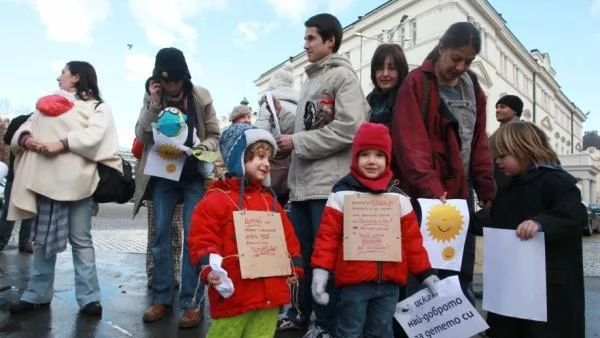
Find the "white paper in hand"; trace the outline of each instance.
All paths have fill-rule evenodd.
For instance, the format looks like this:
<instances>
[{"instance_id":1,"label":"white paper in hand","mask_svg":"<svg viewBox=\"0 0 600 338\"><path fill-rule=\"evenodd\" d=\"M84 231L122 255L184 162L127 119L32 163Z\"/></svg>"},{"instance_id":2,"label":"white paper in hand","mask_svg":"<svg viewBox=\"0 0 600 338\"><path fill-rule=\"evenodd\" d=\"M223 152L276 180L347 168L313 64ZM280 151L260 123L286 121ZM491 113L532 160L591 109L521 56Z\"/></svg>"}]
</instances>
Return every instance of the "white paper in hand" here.
<instances>
[{"instance_id":1,"label":"white paper in hand","mask_svg":"<svg viewBox=\"0 0 600 338\"><path fill-rule=\"evenodd\" d=\"M228 272L221 267L222 263L223 257L217 254L210 254L209 259L209 263L213 273L220 278L220 283L213 286L222 297L227 298L231 297L234 292L234 286L232 280L228 276Z\"/></svg>"},{"instance_id":2,"label":"white paper in hand","mask_svg":"<svg viewBox=\"0 0 600 338\"><path fill-rule=\"evenodd\" d=\"M274 122L275 131L273 135L274 137L278 137L281 136L281 131L277 114L275 108L273 98L271 91L267 91L266 93L267 103L270 109Z\"/></svg>"}]
</instances>

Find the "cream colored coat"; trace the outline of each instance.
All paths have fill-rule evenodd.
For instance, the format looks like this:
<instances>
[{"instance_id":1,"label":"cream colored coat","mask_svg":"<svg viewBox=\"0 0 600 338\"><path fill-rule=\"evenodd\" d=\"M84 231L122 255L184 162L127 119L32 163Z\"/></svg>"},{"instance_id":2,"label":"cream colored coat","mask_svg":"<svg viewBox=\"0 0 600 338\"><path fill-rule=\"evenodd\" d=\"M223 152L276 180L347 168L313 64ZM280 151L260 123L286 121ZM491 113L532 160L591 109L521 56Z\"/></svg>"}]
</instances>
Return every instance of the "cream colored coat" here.
<instances>
[{"instance_id":1,"label":"cream colored coat","mask_svg":"<svg viewBox=\"0 0 600 338\"><path fill-rule=\"evenodd\" d=\"M122 172L122 165L118 154L118 137L110 106L104 102L95 108L98 101L88 101L76 100L72 109L58 116L47 116L37 112L17 130L11 142L11 148L15 155L15 172L8 212L8 220L15 220L31 218L37 214L36 195L40 194L57 201L77 201L91 196L96 189L99 181L97 163L102 163ZM53 142L67 137L70 151L50 157L20 148L18 141L25 131L29 133L35 138L43 142Z\"/></svg>"}]
</instances>

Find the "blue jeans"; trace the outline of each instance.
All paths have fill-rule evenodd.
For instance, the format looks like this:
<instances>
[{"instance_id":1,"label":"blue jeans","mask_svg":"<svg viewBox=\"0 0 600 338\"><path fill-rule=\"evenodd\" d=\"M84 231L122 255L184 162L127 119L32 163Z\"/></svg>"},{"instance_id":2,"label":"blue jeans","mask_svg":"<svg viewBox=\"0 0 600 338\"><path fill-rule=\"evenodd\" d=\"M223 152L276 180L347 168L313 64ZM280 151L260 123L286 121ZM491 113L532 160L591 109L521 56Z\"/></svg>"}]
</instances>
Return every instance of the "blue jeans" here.
<instances>
[{"instance_id":1,"label":"blue jeans","mask_svg":"<svg viewBox=\"0 0 600 338\"><path fill-rule=\"evenodd\" d=\"M393 334L392 329L393 319L398 299L399 285L392 283L365 283L342 287L338 289L339 297L339 301L337 305L338 312L337 323L337 336L347 338L392 338Z\"/></svg>"},{"instance_id":2,"label":"blue jeans","mask_svg":"<svg viewBox=\"0 0 600 338\"><path fill-rule=\"evenodd\" d=\"M7 220L7 215L12 186L12 180L7 180L4 191L4 206L2 210L0 217L0 248L6 245L9 241L14 227L15 221L11 221ZM19 233L19 237L18 244L19 248L23 247L26 244L30 244L30 237L32 218L27 220L22 220Z\"/></svg>"},{"instance_id":3,"label":"blue jeans","mask_svg":"<svg viewBox=\"0 0 600 338\"><path fill-rule=\"evenodd\" d=\"M313 302L311 290L312 278L312 270L310 261L313 251L314 242L320 226L321 217L327 200L308 200L310 201L294 202L290 203L290 218L296 234L301 246L303 260L304 276L300 283L298 293L298 303L292 303L292 307L288 311L288 317L294 320L300 317L304 323L307 323L314 309L316 319L315 324L327 330L329 333L334 334L336 329L336 312L337 294L334 285L334 276L331 274L326 287L326 291L330 296L329 305L323 306ZM301 316L298 316L298 308Z\"/></svg>"},{"instance_id":4,"label":"blue jeans","mask_svg":"<svg viewBox=\"0 0 600 338\"><path fill-rule=\"evenodd\" d=\"M173 285L173 269L171 225L176 204L183 198L183 252L181 272L181 283L179 299L180 309L192 308L198 305L193 303L194 295L198 301L204 295L204 284L200 285L195 295L198 278L196 271L189 258L188 237L191 219L195 207L203 196L205 190L203 181L180 182L154 177L153 182L153 191L152 195L154 212L155 232L154 238L151 244L151 248L154 266L154 271L152 283L153 293L152 304L172 304L174 292Z\"/></svg>"},{"instance_id":5,"label":"blue jeans","mask_svg":"<svg viewBox=\"0 0 600 338\"><path fill-rule=\"evenodd\" d=\"M95 253L91 235L92 197L70 203L69 210L69 242L72 248L72 253L75 277L75 293L78 304L81 308L92 302L100 301L100 290L95 261ZM30 279L26 290L20 299L32 303L50 303L53 297L53 287L55 274L56 254L48 259L45 255L45 247L41 244L33 243L33 258L30 268Z\"/></svg>"}]
</instances>

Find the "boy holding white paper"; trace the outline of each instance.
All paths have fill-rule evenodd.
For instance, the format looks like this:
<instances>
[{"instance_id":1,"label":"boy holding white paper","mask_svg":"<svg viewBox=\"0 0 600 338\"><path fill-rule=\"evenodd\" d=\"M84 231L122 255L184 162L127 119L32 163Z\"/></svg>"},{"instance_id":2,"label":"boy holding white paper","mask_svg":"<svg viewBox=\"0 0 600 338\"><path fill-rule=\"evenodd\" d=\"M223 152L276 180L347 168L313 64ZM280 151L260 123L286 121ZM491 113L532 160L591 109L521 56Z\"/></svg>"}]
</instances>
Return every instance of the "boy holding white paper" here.
<instances>
[{"instance_id":1,"label":"boy holding white paper","mask_svg":"<svg viewBox=\"0 0 600 338\"><path fill-rule=\"evenodd\" d=\"M275 140L269 132L246 124L234 124L223 131L220 141L220 150L228 171L227 178L213 183L194 211L188 242L191 260L194 265L201 268L200 277L202 282L211 286L208 292L212 322L207 337L274 337L279 309L290 300L289 281L297 282L303 275L302 262L299 243L289 220L269 187L270 159L276 150ZM240 232L260 224L260 217L241 223L237 221L241 215L257 212L280 219L286 249L283 254L285 267L292 271L290 275L250 278L245 278L244 253L243 246L259 243L258 251L253 250L250 256L273 255L281 248L262 244L271 233L256 231L256 240L241 242Z\"/></svg>"},{"instance_id":2,"label":"boy holding white paper","mask_svg":"<svg viewBox=\"0 0 600 338\"><path fill-rule=\"evenodd\" d=\"M516 235L522 240L529 240L539 232L543 232L545 241L545 266L547 321L543 322L513 317L508 314L500 314L488 312L487 320L490 327L488 335L494 338L581 338L585 337L584 308L584 293L581 234L582 224L586 223L587 213L581 202L581 193L576 184L576 179L560 167L558 157L552 149L544 132L532 123L523 121L518 121L500 127L491 137L490 144L496 163L504 174L511 177L510 181L499 190L491 209L491 228L516 230ZM520 294L521 289L512 290L522 302L527 302L528 294Z\"/></svg>"},{"instance_id":3,"label":"boy holding white paper","mask_svg":"<svg viewBox=\"0 0 600 338\"><path fill-rule=\"evenodd\" d=\"M335 185L326 205L316 240L311 262L313 269L312 291L315 302L326 305L330 299L324 288L332 272L340 298L337 307L337 337L393 337L392 326L400 285L405 284L409 272L426 285L431 292L435 293L435 283L439 280L433 273L410 199L394 186L390 167L391 157L391 138L385 125L374 123L363 123L354 138L350 173ZM384 195L390 199L374 199L373 208L381 210L382 202L400 209L398 219L384 213L384 218L366 208L365 214L350 221L346 219L349 214L355 214L356 210L346 210L349 199L379 197ZM359 233L362 226L365 230L359 237L358 244L354 246L359 253L370 255L376 250L387 255L377 260L355 260L356 253L346 250L353 244L345 239L353 235L355 228ZM376 236L368 228L372 226L378 230L387 228L397 235L388 236L383 232ZM398 241L391 245L383 237L396 237ZM353 230L346 232L346 222L351 222ZM365 236L369 237L364 243L359 240ZM395 220L396 224L384 224L388 221ZM394 215L393 209L389 215Z\"/></svg>"}]
</instances>

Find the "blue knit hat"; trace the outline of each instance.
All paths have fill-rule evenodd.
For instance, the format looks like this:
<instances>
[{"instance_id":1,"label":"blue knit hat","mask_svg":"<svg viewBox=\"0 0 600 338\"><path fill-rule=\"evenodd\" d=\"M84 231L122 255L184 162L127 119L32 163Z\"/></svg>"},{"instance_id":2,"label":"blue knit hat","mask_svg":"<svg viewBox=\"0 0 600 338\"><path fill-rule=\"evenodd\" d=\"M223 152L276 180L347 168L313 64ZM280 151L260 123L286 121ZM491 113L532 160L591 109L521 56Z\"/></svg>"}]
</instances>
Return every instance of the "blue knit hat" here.
<instances>
[{"instance_id":1,"label":"blue knit hat","mask_svg":"<svg viewBox=\"0 0 600 338\"><path fill-rule=\"evenodd\" d=\"M244 153L249 146L259 141L264 141L269 143L273 148L273 156L277 149L275 140L271 134L265 130L257 128L251 125L243 124L233 124L222 131L219 144L222 158L226 165L229 175L242 178L245 174L244 165ZM270 178L267 178L262 184L266 186L270 186Z\"/></svg>"}]
</instances>

